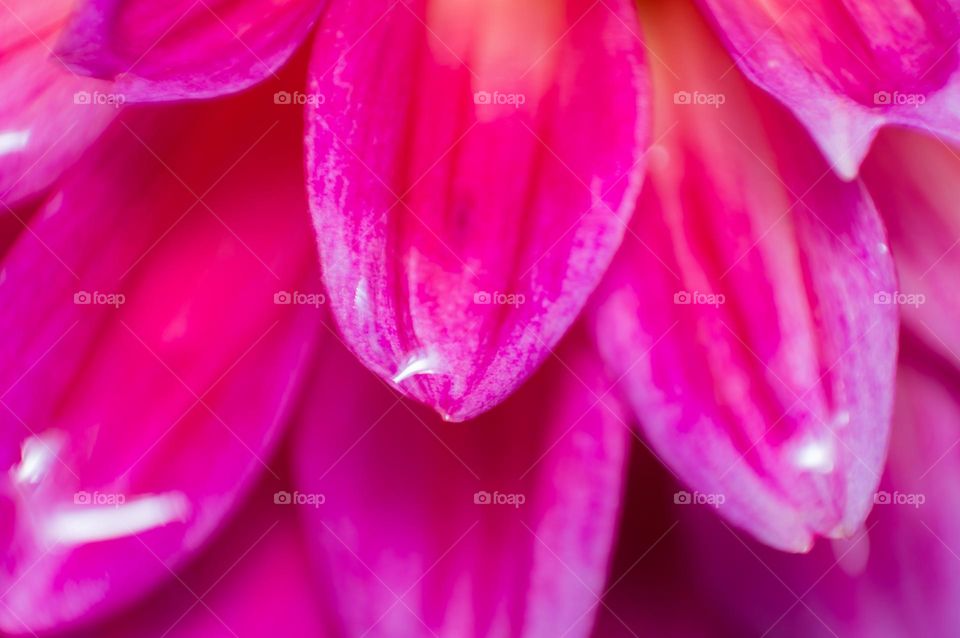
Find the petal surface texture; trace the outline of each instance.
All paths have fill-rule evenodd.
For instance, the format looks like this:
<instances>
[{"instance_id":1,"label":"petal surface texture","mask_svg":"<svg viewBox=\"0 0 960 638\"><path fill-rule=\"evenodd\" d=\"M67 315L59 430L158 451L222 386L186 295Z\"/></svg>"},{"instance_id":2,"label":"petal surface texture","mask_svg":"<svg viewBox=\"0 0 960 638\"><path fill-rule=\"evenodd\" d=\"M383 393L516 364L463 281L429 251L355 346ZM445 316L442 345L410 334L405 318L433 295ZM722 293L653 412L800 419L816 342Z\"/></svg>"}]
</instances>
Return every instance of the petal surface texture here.
<instances>
[{"instance_id":1,"label":"petal surface texture","mask_svg":"<svg viewBox=\"0 0 960 638\"><path fill-rule=\"evenodd\" d=\"M0 499L4 504L4 561L0 570L0 628L13 634L39 632L100 616L143 594L204 543L258 474L272 472L266 462L288 408L302 362L308 358L319 309L277 301L275 295L289 292L316 265L302 180L299 113L273 105L269 92L215 104L124 112L82 163L63 179L4 258L0 278L0 385Z\"/></svg>"},{"instance_id":2,"label":"petal surface texture","mask_svg":"<svg viewBox=\"0 0 960 638\"><path fill-rule=\"evenodd\" d=\"M816 535L843 536L855 531L867 513L884 461L890 421L898 323L896 307L874 304L875 294L896 284L882 224L861 183L845 183L833 175L803 131L783 110L736 74L723 74L729 60L693 11L680 5L651 3L643 13L658 60L654 74L657 143L651 149L648 180L624 244L595 300L594 328L603 356L618 376L656 453L694 492L677 498L711 499L723 516L770 544L791 551L807 551Z\"/></svg>"},{"instance_id":3,"label":"petal surface texture","mask_svg":"<svg viewBox=\"0 0 960 638\"><path fill-rule=\"evenodd\" d=\"M269 0L175 0L158 4L149 0L80 0L57 45L57 53L76 69L88 75L115 81L116 89L129 101L154 101L207 98L239 91L264 80L277 77L276 72L306 38L324 5L323 0L292 0L284 2Z\"/></svg>"},{"instance_id":4,"label":"petal surface texture","mask_svg":"<svg viewBox=\"0 0 960 638\"><path fill-rule=\"evenodd\" d=\"M603 4L574 0L525 3L436 0L407 3L343 2L332 4L316 40L309 84L307 154L312 206L325 279L338 324L350 347L369 368L453 421L468 419L502 401L547 355L577 315L619 245L641 181L647 128L647 75L634 7L624 0Z\"/></svg>"},{"instance_id":5,"label":"petal surface texture","mask_svg":"<svg viewBox=\"0 0 960 638\"><path fill-rule=\"evenodd\" d=\"M960 4L955 0L895 0L875 3L852 0L700 0L715 21L737 65L747 76L782 102L803 122L837 171L844 178L853 178L879 127L885 124L908 125L960 140L960 60L956 46L960 35Z\"/></svg>"},{"instance_id":6,"label":"petal surface texture","mask_svg":"<svg viewBox=\"0 0 960 638\"><path fill-rule=\"evenodd\" d=\"M468 637L588 637L603 590L620 507L630 433L621 410L606 391L607 381L586 337L565 341L556 354L517 394L482 418L462 424L447 423L425 408L401 397L345 353L327 358L317 375L309 407L298 426L296 479L307 520L342 635L374 638L448 636Z\"/></svg>"},{"instance_id":7,"label":"petal surface texture","mask_svg":"<svg viewBox=\"0 0 960 638\"><path fill-rule=\"evenodd\" d=\"M897 381L896 405L888 465L875 498L876 503L862 530L850 539L819 544L809 555L796 556L761 547L704 518L691 516L678 526L695 568L690 583L712 594L713 604L729 618L739 618L743 623L736 635L765 635L775 638L901 638L912 635L951 638L960 631L960 611L955 603L960 593L960 571L956 569L960 538L960 498L955 487L960 479L960 392L954 363L938 357L919 340L907 335L903 341Z\"/></svg>"},{"instance_id":8,"label":"petal surface texture","mask_svg":"<svg viewBox=\"0 0 960 638\"><path fill-rule=\"evenodd\" d=\"M960 157L957 147L915 132L892 129L881 134L863 166L863 179L887 225L892 251L899 275L899 287L878 297L878 302L893 304L900 309L902 321L933 348L939 350L949 359L956 360L960 353L960 289L957 285L957 275L960 271L960 201L956 194L956 186L960 181Z\"/></svg>"},{"instance_id":9,"label":"petal surface texture","mask_svg":"<svg viewBox=\"0 0 960 638\"><path fill-rule=\"evenodd\" d=\"M67 0L11 0L0 5L0 94L4 95L0 103L0 215L12 212L11 207L48 186L99 134L118 112L119 105L109 83L77 75L53 54L52 48L68 14L71 2Z\"/></svg>"}]
</instances>

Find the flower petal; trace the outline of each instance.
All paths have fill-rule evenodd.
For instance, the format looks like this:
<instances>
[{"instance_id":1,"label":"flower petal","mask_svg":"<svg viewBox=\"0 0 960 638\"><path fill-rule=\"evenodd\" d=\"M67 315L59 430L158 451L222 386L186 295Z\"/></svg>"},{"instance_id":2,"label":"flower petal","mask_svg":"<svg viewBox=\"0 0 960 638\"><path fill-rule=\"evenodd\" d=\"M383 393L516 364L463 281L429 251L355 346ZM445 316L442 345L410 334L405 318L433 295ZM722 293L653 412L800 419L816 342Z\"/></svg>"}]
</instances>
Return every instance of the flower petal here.
<instances>
[{"instance_id":1,"label":"flower petal","mask_svg":"<svg viewBox=\"0 0 960 638\"><path fill-rule=\"evenodd\" d=\"M749 78L787 105L810 131L841 177L853 178L879 127L885 124L907 124L960 140L960 59L955 45L960 37L960 4L955 0L895 1L878 3L836 2L832 0L769 0L699 0L713 17L736 63Z\"/></svg>"},{"instance_id":2,"label":"flower petal","mask_svg":"<svg viewBox=\"0 0 960 638\"><path fill-rule=\"evenodd\" d=\"M629 432L618 407L607 394L603 370L582 337L574 333L557 354L518 394L483 418L464 424L451 424L394 394L381 380L358 365L346 351L324 360L299 430L297 474L301 500L322 494L322 505L301 508L306 515L343 635L376 637L453 635L465 638L485 636L588 636L604 583L619 510Z\"/></svg>"},{"instance_id":3,"label":"flower petal","mask_svg":"<svg viewBox=\"0 0 960 638\"><path fill-rule=\"evenodd\" d=\"M175 0L158 5L148 0L81 0L57 46L58 54L74 67L92 76L115 81L116 90L132 101L151 101L208 98L239 91L273 76L307 36L325 3L319 0L292 0L280 3L273 0L223 0L211 3L200 0Z\"/></svg>"},{"instance_id":4,"label":"flower petal","mask_svg":"<svg viewBox=\"0 0 960 638\"><path fill-rule=\"evenodd\" d=\"M727 616L743 618L751 623L735 635L766 635L776 638L900 638L911 635L949 638L959 634L960 613L955 602L960 594L960 572L957 568L957 556L960 551L960 499L955 488L960 477L960 403L956 372L914 339L905 339L902 345L903 353L898 371L896 407L888 467L865 528L852 539L823 544L805 556L788 555L758 547L705 520L685 520L679 527L698 567L695 574L702 587L716 595L715 603Z\"/></svg>"},{"instance_id":5,"label":"flower petal","mask_svg":"<svg viewBox=\"0 0 960 638\"><path fill-rule=\"evenodd\" d=\"M332 308L350 347L369 368L453 421L473 417L501 401L535 369L573 321L618 247L640 183L647 130L647 81L634 8L625 0L602 4L578 0L524 4L423 0L412 3L339 2L330 7L311 64L307 151L314 218Z\"/></svg>"},{"instance_id":6,"label":"flower petal","mask_svg":"<svg viewBox=\"0 0 960 638\"><path fill-rule=\"evenodd\" d=\"M911 132L891 130L881 135L863 166L863 176L878 209L885 219L900 280L899 289L884 292L877 301L897 305L905 324L932 347L941 351L949 358L960 357L960 327L956 319L960 314L960 292L955 283L960 268L960 206L954 188L960 180L960 154L941 141Z\"/></svg>"},{"instance_id":7,"label":"flower petal","mask_svg":"<svg viewBox=\"0 0 960 638\"><path fill-rule=\"evenodd\" d=\"M216 537L216 541L190 565L181 570L154 594L135 607L86 630L69 633L62 638L170 638L262 638L268 636L283 636L287 638L316 638L330 635L323 632L317 605L317 593L308 564L303 559L305 536L294 509L275 505L273 497L275 480L266 476L236 518Z\"/></svg>"},{"instance_id":8,"label":"flower petal","mask_svg":"<svg viewBox=\"0 0 960 638\"><path fill-rule=\"evenodd\" d=\"M606 361L625 381L626 390L654 449L681 479L706 498L723 499L719 512L768 543L794 552L808 549L815 535L843 536L854 532L867 513L884 459L890 417L898 322L895 307L874 304L874 294L894 286L894 273L880 221L862 185L835 179L799 127L768 99L732 74L718 81L728 60L690 10L670 3L648 10L653 50L665 63L653 74L659 109L655 129L662 140L651 151L650 175L627 239L598 296L594 314L596 337Z\"/></svg>"},{"instance_id":9,"label":"flower petal","mask_svg":"<svg viewBox=\"0 0 960 638\"><path fill-rule=\"evenodd\" d=\"M275 304L275 294L298 284L315 268L300 165L301 129L297 112L289 109L279 124L268 92L207 106L128 111L57 188L4 259L0 288L0 399L1 501L9 516L4 515L5 560L0 571L0 628L11 633L39 632L102 615L142 595L203 544L265 465L311 345L319 311L310 306Z\"/></svg>"},{"instance_id":10,"label":"flower petal","mask_svg":"<svg viewBox=\"0 0 960 638\"><path fill-rule=\"evenodd\" d=\"M0 93L5 97L0 103L0 214L8 213L11 207L45 189L94 140L117 113L118 107L108 83L75 75L50 50L70 9L70 0L10 0L0 4Z\"/></svg>"}]
</instances>

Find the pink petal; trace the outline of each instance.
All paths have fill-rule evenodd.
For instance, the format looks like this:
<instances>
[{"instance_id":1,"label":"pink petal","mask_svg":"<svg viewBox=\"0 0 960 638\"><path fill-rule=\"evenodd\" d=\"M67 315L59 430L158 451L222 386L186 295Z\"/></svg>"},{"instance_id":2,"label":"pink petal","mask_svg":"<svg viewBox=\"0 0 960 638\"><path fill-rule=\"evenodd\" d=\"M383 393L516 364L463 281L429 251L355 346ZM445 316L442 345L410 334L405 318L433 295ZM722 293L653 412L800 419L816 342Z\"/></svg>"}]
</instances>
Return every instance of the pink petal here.
<instances>
[{"instance_id":1,"label":"pink petal","mask_svg":"<svg viewBox=\"0 0 960 638\"><path fill-rule=\"evenodd\" d=\"M573 336L523 390L488 415L465 424L444 423L436 415L401 398L343 351L335 356L328 349L297 438L299 499L323 503L301 508L312 528L315 547L343 636L387 636L529 637L588 636L602 592L619 509L629 430L608 394L603 371L581 336Z\"/></svg>"},{"instance_id":2,"label":"pink petal","mask_svg":"<svg viewBox=\"0 0 960 638\"><path fill-rule=\"evenodd\" d=\"M309 355L318 310L311 306L276 304L274 294L301 284L315 263L300 176L300 127L296 111L274 112L269 91L205 107L126 112L78 167L64 179L5 258L0 283L0 389L0 449L7 471L0 482L6 552L0 575L0 628L11 633L38 632L103 615L142 595L205 542L265 465L290 403L302 361Z\"/></svg>"},{"instance_id":3,"label":"pink petal","mask_svg":"<svg viewBox=\"0 0 960 638\"><path fill-rule=\"evenodd\" d=\"M0 214L7 214L12 206L46 188L95 139L116 114L118 109L109 83L77 76L53 55L51 48L72 4L67 0L9 0L0 4L0 92L4 97L0 104Z\"/></svg>"},{"instance_id":4,"label":"pink petal","mask_svg":"<svg viewBox=\"0 0 960 638\"><path fill-rule=\"evenodd\" d=\"M960 478L960 405L956 371L907 338L898 374L896 410L887 471L875 497L877 502L863 530L852 539L823 544L808 555L797 556L764 550L705 520L686 519L678 526L698 568L695 577L706 590L717 593L716 604L729 616L749 619L752 624L736 635L766 635L772 638L898 638L914 635L936 638L952 638L960 633L960 612L956 604L960 591L956 556L960 553L960 499L955 488Z\"/></svg>"},{"instance_id":5,"label":"pink petal","mask_svg":"<svg viewBox=\"0 0 960 638\"><path fill-rule=\"evenodd\" d=\"M737 65L748 77L785 104L806 126L839 175L847 179L854 177L879 127L888 124L903 124L960 139L960 60L955 46L960 35L960 4L955 0L897 1L876 3L837 2L830 0L778 0L761 2L754 0L700 0L715 21Z\"/></svg>"},{"instance_id":6,"label":"pink petal","mask_svg":"<svg viewBox=\"0 0 960 638\"><path fill-rule=\"evenodd\" d=\"M411 3L334 2L324 21L312 62L307 151L314 218L325 277L336 318L350 348L373 370L407 394L429 404L450 420L468 419L502 401L537 367L573 321L618 247L641 180L647 129L646 70L632 3L623 0L602 4L579 0L528 4L432 1Z\"/></svg>"},{"instance_id":7,"label":"pink petal","mask_svg":"<svg viewBox=\"0 0 960 638\"><path fill-rule=\"evenodd\" d=\"M939 349L949 358L960 356L960 326L957 321L960 311L960 290L955 283L960 268L960 203L956 196L956 185L960 180L960 157L957 150L938 140L913 133L891 130L880 136L863 167L863 176L878 209L885 219L900 280L898 288L880 297L878 302L896 304L906 325L935 349Z\"/></svg>"},{"instance_id":8,"label":"pink petal","mask_svg":"<svg viewBox=\"0 0 960 638\"><path fill-rule=\"evenodd\" d=\"M700 498L723 499L719 512L773 546L795 551L807 550L815 535L844 536L856 530L867 513L884 459L890 416L898 321L896 307L874 304L874 294L894 286L894 273L880 220L862 186L835 178L794 121L733 74L716 81L729 61L689 9L660 6L650 11L651 31L658 30L653 49L665 63L655 75L655 89L662 100L655 128L662 140L653 150L649 177L629 234L600 294L594 311L596 336L606 361L624 380L625 389L656 452Z\"/></svg>"},{"instance_id":9,"label":"pink petal","mask_svg":"<svg viewBox=\"0 0 960 638\"><path fill-rule=\"evenodd\" d=\"M317 604L317 591L307 562L303 560L305 538L294 509L275 505L273 497L276 488L272 479L261 482L237 517L193 564L172 576L164 586L137 606L88 630L68 634L65 638L196 638L261 638L269 636L283 636L287 638L316 638L328 635L322 631Z\"/></svg>"},{"instance_id":10,"label":"pink petal","mask_svg":"<svg viewBox=\"0 0 960 638\"><path fill-rule=\"evenodd\" d=\"M292 0L280 3L270 0L225 0L214 2L199 0L176 0L159 4L146 0L81 0L57 47L61 56L77 69L95 77L116 80L116 89L131 101L150 101L205 98L236 92L273 77L309 33L325 3L318 0Z\"/></svg>"}]
</instances>

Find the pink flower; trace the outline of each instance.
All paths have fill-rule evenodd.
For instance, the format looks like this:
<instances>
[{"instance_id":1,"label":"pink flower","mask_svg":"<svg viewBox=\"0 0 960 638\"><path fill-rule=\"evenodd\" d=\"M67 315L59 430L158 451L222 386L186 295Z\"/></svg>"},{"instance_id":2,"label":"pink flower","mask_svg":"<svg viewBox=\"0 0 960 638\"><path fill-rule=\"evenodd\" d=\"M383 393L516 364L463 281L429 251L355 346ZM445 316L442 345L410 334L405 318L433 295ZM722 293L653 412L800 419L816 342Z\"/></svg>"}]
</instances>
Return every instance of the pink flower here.
<instances>
[{"instance_id":1,"label":"pink flower","mask_svg":"<svg viewBox=\"0 0 960 638\"><path fill-rule=\"evenodd\" d=\"M85 0L32 3L0 2L0 183L0 362L0 506L5 553L0 573L0 632L11 635L332 636L908 635L955 636L960 619L951 611L960 541L951 476L960 407L955 404L958 220L949 187L960 174L956 88L960 10L953 1L856 7L830 2L633 3L628 0L322 2Z\"/></svg>"}]
</instances>

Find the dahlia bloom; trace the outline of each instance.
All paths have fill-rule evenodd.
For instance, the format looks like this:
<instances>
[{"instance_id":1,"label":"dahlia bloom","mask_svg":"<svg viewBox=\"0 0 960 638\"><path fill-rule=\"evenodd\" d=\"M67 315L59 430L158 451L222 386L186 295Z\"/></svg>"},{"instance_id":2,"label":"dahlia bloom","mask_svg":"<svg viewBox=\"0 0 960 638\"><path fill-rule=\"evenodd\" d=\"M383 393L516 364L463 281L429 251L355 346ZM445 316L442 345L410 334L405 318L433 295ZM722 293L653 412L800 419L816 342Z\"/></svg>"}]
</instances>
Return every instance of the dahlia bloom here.
<instances>
[{"instance_id":1,"label":"dahlia bloom","mask_svg":"<svg viewBox=\"0 0 960 638\"><path fill-rule=\"evenodd\" d=\"M960 549L958 332L960 215L950 189L960 176L960 5L952 0L864 5L834 2L563 0L265 1L0 0L0 335L0 507L5 554L0 570L0 635L137 636L906 636L956 636Z\"/></svg>"}]
</instances>

